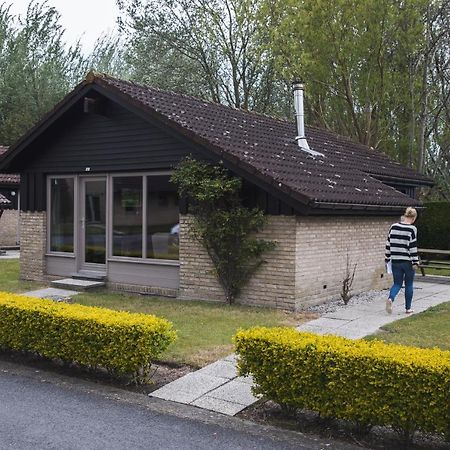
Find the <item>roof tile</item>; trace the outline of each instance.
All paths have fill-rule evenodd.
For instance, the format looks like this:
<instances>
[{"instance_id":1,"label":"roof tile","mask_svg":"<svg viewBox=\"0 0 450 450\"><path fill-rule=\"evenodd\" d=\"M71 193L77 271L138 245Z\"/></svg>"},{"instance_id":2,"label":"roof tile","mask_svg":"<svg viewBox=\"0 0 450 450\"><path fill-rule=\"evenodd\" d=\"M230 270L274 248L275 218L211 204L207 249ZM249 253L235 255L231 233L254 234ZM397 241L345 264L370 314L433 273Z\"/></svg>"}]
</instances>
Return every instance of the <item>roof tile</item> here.
<instances>
[{"instance_id":1,"label":"roof tile","mask_svg":"<svg viewBox=\"0 0 450 450\"><path fill-rule=\"evenodd\" d=\"M195 98L101 75L96 78L99 84L114 89L151 112L155 112L176 126L179 130L200 137L202 142L227 157L232 157L245 167L253 167L261 175L282 187L286 186L293 194L308 198L313 203L332 203L389 206L413 206L421 203L380 182L378 179L398 179L411 181L415 184L432 184L430 179L390 159L382 153L331 132L313 127L306 127L306 135L311 149L323 153L324 157L313 157L300 149L295 141L296 125L292 122L237 109Z\"/></svg>"}]
</instances>

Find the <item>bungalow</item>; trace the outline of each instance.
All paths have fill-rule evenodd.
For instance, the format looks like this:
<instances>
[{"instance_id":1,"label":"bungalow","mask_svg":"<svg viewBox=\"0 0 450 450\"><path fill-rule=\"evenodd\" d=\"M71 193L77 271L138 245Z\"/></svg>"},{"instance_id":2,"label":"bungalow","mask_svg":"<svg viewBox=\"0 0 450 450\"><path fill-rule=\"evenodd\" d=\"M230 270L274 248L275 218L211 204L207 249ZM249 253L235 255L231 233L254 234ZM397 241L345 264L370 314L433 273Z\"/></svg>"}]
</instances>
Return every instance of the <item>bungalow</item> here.
<instances>
[{"instance_id":1,"label":"bungalow","mask_svg":"<svg viewBox=\"0 0 450 450\"><path fill-rule=\"evenodd\" d=\"M6 174L0 173L0 247L5 247L16 246L19 241L19 191L20 177L17 175ZM8 147L0 146L0 160L8 149Z\"/></svg>"},{"instance_id":2,"label":"bungalow","mask_svg":"<svg viewBox=\"0 0 450 450\"><path fill-rule=\"evenodd\" d=\"M242 194L247 205L261 207L269 217L261 235L277 242L276 247L240 295L240 303L296 310L341 294L348 263L357 265L352 291L386 287L384 271L384 242L389 225L408 206L422 206L416 198L416 188L433 184L430 179L391 160L382 153L325 130L303 126L302 85L295 88L297 127L295 123L121 80L93 72L14 145L0 164L0 170L21 174L21 279L40 280L71 276L93 278L100 274L112 289L169 295L184 299L224 300L224 295L212 272L209 257L189 231L192 221L186 199L179 199L170 178L173 168L188 155L222 165L244 180Z\"/></svg>"}]
</instances>

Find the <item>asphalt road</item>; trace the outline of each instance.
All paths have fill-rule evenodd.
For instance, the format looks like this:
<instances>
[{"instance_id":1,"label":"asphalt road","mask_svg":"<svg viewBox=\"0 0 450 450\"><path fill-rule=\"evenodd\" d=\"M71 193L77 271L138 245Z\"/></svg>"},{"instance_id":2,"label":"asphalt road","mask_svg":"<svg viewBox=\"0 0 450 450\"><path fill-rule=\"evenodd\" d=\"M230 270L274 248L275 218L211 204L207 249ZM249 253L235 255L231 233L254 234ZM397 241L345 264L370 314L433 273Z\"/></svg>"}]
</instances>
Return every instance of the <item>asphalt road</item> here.
<instances>
[{"instance_id":1,"label":"asphalt road","mask_svg":"<svg viewBox=\"0 0 450 450\"><path fill-rule=\"evenodd\" d=\"M34 369L0 361L0 449L40 450L93 449L123 450L127 449L190 450L287 449L305 450L318 449L336 449L349 450L357 448L346 444L335 444L326 440L316 439L296 433L277 430L185 406L149 398L141 394L129 393L125 391Z\"/></svg>"}]
</instances>

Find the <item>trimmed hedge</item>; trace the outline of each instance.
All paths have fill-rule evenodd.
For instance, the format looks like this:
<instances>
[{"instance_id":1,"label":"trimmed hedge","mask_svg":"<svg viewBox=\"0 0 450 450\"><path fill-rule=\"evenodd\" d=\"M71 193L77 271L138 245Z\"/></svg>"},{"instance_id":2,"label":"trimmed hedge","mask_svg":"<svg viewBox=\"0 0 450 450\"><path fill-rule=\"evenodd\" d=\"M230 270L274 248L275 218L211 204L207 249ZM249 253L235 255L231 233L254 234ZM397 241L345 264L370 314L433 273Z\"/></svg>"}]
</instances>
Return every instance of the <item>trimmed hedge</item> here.
<instances>
[{"instance_id":1,"label":"trimmed hedge","mask_svg":"<svg viewBox=\"0 0 450 450\"><path fill-rule=\"evenodd\" d=\"M424 248L428 248L444 250L450 250L450 202L428 202L423 205L427 207L426 208L423 213L420 213L417 221L419 247Z\"/></svg>"},{"instance_id":2,"label":"trimmed hedge","mask_svg":"<svg viewBox=\"0 0 450 450\"><path fill-rule=\"evenodd\" d=\"M137 381L147 378L152 361L177 337L170 322L152 315L136 314L74 304L57 303L53 301L0 292L0 347L4 348L37 353L48 358L57 358L67 362L75 362L88 367L103 367L112 373L119 375L133 375Z\"/></svg>"},{"instance_id":3,"label":"trimmed hedge","mask_svg":"<svg viewBox=\"0 0 450 450\"><path fill-rule=\"evenodd\" d=\"M390 425L395 429L408 434L416 430L443 433L450 439L450 352L437 349L424 349L383 343L378 341L351 340L335 336L321 336L284 328L262 328L258 327L237 333L234 339L239 360L240 375L253 375L256 386L254 391L286 407L314 410L322 416L353 421L361 425Z\"/></svg>"}]
</instances>

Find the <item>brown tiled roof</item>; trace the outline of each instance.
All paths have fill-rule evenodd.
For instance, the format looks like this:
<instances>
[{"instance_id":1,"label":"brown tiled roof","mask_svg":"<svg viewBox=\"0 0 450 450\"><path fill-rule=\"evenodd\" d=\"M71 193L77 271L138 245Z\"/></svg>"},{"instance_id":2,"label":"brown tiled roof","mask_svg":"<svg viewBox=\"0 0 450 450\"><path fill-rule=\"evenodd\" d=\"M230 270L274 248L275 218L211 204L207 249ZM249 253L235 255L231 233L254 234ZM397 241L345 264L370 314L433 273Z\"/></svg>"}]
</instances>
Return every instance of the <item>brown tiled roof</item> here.
<instances>
[{"instance_id":1,"label":"brown tiled roof","mask_svg":"<svg viewBox=\"0 0 450 450\"><path fill-rule=\"evenodd\" d=\"M311 149L323 153L324 157L313 157L300 149L295 141L296 131L295 123L206 101L192 97L153 88L91 72L82 83L64 99L24 136L15 144L10 157L10 162L21 149L53 120L59 117L76 98L85 94L90 87L115 99L123 104L136 108L195 143L210 151L251 178L261 180L262 184L272 186L273 191L289 197L297 205L309 208L346 209L362 210L367 209L391 209L396 211L405 206L420 206L420 202L386 185L379 180L403 183L407 185L433 185L432 180L390 159L382 153L328 131L312 127L306 127L306 135Z\"/></svg>"},{"instance_id":2,"label":"brown tiled roof","mask_svg":"<svg viewBox=\"0 0 450 450\"><path fill-rule=\"evenodd\" d=\"M4 183L5 184L19 184L20 182L20 176L15 174L4 174L0 173L0 184ZM4 146L0 146L0 161L3 155L7 151L9 147Z\"/></svg>"},{"instance_id":3,"label":"brown tiled roof","mask_svg":"<svg viewBox=\"0 0 450 450\"><path fill-rule=\"evenodd\" d=\"M226 159L230 159L250 171L272 181L280 190L288 192L299 200L312 206L321 206L333 204L350 204L364 206L399 206L420 205L417 201L380 182L376 178L387 178L411 181L415 184L433 184L430 179L391 160L383 154L330 132L318 128L306 127L306 135L311 149L323 153L324 157L313 157L299 149L294 139L296 135L296 125L291 122L232 108L222 105L117 79L104 75L92 75L87 81L116 91L136 104L155 114L189 137L205 145Z\"/></svg>"}]
</instances>

